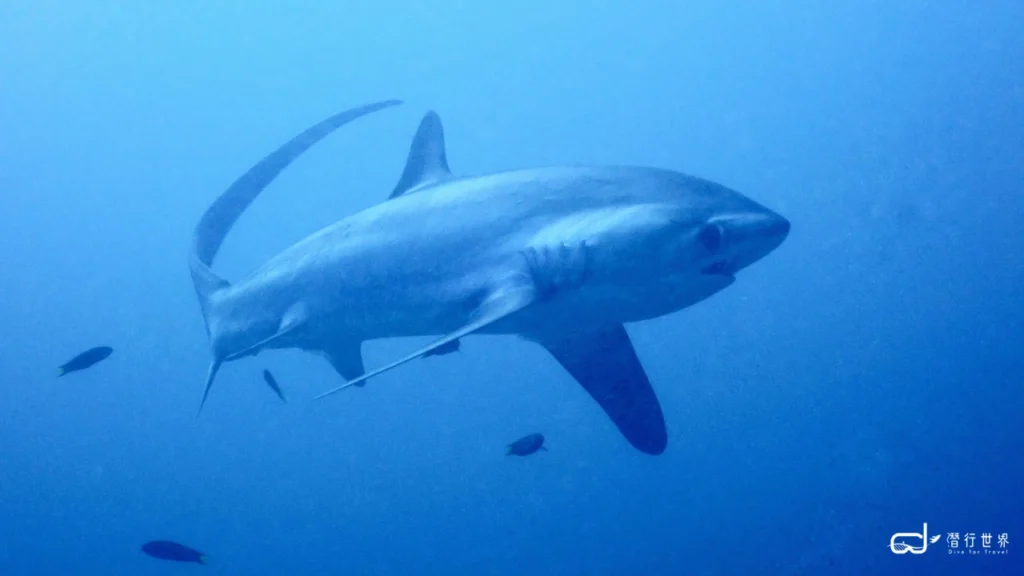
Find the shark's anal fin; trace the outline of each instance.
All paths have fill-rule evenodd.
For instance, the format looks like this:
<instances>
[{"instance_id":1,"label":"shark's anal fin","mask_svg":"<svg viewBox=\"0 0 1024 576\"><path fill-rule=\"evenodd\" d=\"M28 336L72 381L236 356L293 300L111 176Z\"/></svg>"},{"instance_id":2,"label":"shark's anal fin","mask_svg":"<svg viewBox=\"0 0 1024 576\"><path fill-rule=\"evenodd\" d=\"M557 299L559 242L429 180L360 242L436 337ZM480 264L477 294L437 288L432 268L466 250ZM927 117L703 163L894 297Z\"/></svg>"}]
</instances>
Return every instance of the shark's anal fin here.
<instances>
[{"instance_id":1,"label":"shark's anal fin","mask_svg":"<svg viewBox=\"0 0 1024 576\"><path fill-rule=\"evenodd\" d=\"M624 326L619 325L596 329L589 329L557 336L546 336L542 338L531 338L544 346L599 404L631 444L644 453L655 455L663 453L667 445L667 434L663 414L655 393L632 345Z\"/></svg>"},{"instance_id":2,"label":"shark's anal fin","mask_svg":"<svg viewBox=\"0 0 1024 576\"><path fill-rule=\"evenodd\" d=\"M395 198L426 186L439 183L452 178L447 162L444 137L441 121L436 112L430 111L424 116L412 141L404 170L389 199Z\"/></svg>"},{"instance_id":3,"label":"shark's anal fin","mask_svg":"<svg viewBox=\"0 0 1024 576\"><path fill-rule=\"evenodd\" d=\"M475 319L461 328L406 356L381 368L377 369L318 396L313 400L318 400L352 386L357 386L368 378L378 375L391 369L440 349L451 346L456 341L527 307L535 302L535 292L530 284L523 282L518 282L496 291L480 305L475 315Z\"/></svg>"},{"instance_id":4,"label":"shark's anal fin","mask_svg":"<svg viewBox=\"0 0 1024 576\"><path fill-rule=\"evenodd\" d=\"M355 341L337 341L320 351L328 360L337 373L347 381L353 381L364 375L365 371L361 353L361 342ZM361 387L365 385L365 379L354 385Z\"/></svg>"}]
</instances>

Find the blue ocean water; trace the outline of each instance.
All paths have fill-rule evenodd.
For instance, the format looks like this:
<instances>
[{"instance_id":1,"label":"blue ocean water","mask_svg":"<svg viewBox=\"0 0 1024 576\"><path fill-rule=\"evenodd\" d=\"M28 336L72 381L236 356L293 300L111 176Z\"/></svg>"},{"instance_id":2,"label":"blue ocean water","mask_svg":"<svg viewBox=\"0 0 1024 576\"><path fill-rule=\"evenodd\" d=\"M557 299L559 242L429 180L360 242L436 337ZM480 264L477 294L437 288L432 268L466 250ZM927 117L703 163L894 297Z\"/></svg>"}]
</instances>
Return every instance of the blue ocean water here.
<instances>
[{"instance_id":1,"label":"blue ocean water","mask_svg":"<svg viewBox=\"0 0 1024 576\"><path fill-rule=\"evenodd\" d=\"M1023 574L1022 433L1024 222L1024 5L1014 2L763 1L701 2L318 3L12 2L0 4L0 339L0 575L565 574ZM230 236L214 268L234 280L290 244L347 215L384 201L397 179L419 118L433 108L444 120L450 166L458 175L557 164L636 164L680 170L726 184L786 216L794 226L787 241L725 291L687 310L627 327L666 413L670 447L657 458L633 450L577 384L539 347L512 337L469 337L459 353L421 360L316 404L307 400L340 382L322 358L294 351L268 353L225 366L200 419L195 417L210 352L185 260L193 226L212 200L252 164L303 128L339 110L392 97L406 104L347 126L298 160L257 200ZM164 539L189 544L210 556L209 566L166 563L141 554L143 542ZM367 367L383 365L427 341L398 338L364 345ZM97 344L115 348L110 360L57 381L56 366ZM917 533L923 526L941 538L922 554L893 554L893 533ZM504 456L504 445L530 432L544 432L549 450L521 460ZM272 369L291 401L283 406L261 382L263 368Z\"/></svg>"}]
</instances>

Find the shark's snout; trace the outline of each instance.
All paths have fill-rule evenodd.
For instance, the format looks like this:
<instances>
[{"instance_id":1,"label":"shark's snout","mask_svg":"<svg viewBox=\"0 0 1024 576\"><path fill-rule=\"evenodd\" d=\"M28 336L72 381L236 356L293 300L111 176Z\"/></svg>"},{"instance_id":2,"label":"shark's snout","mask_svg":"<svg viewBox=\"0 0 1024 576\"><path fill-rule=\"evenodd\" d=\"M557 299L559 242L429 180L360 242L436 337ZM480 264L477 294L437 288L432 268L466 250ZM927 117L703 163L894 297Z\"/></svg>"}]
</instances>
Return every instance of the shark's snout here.
<instances>
[{"instance_id":1,"label":"shark's snout","mask_svg":"<svg viewBox=\"0 0 1024 576\"><path fill-rule=\"evenodd\" d=\"M714 257L700 270L707 275L731 276L761 259L779 247L788 236L791 226L787 218L767 210L757 212L717 217L712 219L706 224L699 237L702 244Z\"/></svg>"},{"instance_id":2,"label":"shark's snout","mask_svg":"<svg viewBox=\"0 0 1024 576\"><path fill-rule=\"evenodd\" d=\"M764 235L769 241L774 240L774 243L769 250L769 252L780 246L787 237L791 228L791 224L789 220L782 216L773 212L771 212L763 217L766 221L764 225Z\"/></svg>"},{"instance_id":3,"label":"shark's snout","mask_svg":"<svg viewBox=\"0 0 1024 576\"><path fill-rule=\"evenodd\" d=\"M742 222L741 227L740 254L738 270L746 267L763 258L780 246L788 236L791 226L789 220L774 212L766 210L765 211L747 216Z\"/></svg>"}]
</instances>

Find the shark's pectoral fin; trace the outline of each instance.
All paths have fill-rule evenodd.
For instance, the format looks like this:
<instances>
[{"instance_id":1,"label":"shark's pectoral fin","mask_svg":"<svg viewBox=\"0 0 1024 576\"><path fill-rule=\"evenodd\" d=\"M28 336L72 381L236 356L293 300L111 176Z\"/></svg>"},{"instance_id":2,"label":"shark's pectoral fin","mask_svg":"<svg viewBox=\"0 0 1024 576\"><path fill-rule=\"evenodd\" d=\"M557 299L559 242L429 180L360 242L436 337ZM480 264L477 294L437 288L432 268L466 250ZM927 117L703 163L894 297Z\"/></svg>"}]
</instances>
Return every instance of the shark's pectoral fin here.
<instances>
[{"instance_id":1,"label":"shark's pectoral fin","mask_svg":"<svg viewBox=\"0 0 1024 576\"><path fill-rule=\"evenodd\" d=\"M365 371L361 353L361 342L355 341L338 341L325 348L322 352L335 370L339 374L347 381L353 381L364 375ZM365 386L365 380L360 380L355 386Z\"/></svg>"},{"instance_id":2,"label":"shark's pectoral fin","mask_svg":"<svg viewBox=\"0 0 1024 576\"><path fill-rule=\"evenodd\" d=\"M618 325L595 330L591 329L560 336L548 336L532 339L543 345L600 405L630 443L640 451L654 455L662 454L667 446L667 434L663 414L654 391L632 345L624 326Z\"/></svg>"},{"instance_id":3,"label":"shark's pectoral fin","mask_svg":"<svg viewBox=\"0 0 1024 576\"><path fill-rule=\"evenodd\" d=\"M346 383L313 399L318 400L352 386L357 386L364 381L407 362L427 355L438 350L451 348L453 343L464 337L531 305L535 300L535 292L528 283L516 283L495 291L477 309L474 320L459 329L412 353L407 356Z\"/></svg>"}]
</instances>

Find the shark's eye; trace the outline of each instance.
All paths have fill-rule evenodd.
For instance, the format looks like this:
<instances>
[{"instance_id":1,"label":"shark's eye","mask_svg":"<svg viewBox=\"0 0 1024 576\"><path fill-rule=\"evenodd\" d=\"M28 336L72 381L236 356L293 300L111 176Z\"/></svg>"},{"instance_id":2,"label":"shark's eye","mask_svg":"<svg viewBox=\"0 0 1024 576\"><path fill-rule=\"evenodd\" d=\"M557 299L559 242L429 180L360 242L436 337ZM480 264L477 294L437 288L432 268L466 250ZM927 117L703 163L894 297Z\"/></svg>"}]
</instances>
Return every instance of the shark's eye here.
<instances>
[{"instance_id":1,"label":"shark's eye","mask_svg":"<svg viewBox=\"0 0 1024 576\"><path fill-rule=\"evenodd\" d=\"M723 238L723 234L720 225L713 223L708 223L702 230L699 235L699 238L701 242L708 251L713 253L718 251L721 246Z\"/></svg>"}]
</instances>

